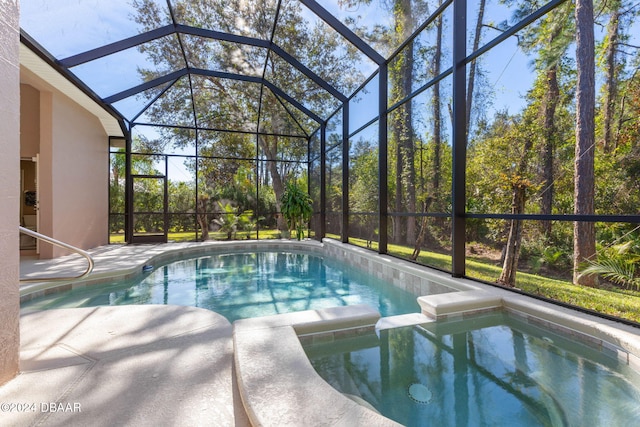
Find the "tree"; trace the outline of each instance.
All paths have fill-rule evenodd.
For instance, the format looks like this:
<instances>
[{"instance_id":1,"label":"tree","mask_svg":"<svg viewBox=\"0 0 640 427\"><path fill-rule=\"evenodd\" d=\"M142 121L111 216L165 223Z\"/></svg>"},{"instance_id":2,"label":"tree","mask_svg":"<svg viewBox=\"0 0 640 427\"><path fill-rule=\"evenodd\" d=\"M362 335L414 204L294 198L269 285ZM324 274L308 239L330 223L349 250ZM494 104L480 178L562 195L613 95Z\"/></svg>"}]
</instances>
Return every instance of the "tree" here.
<instances>
[{"instance_id":1,"label":"tree","mask_svg":"<svg viewBox=\"0 0 640 427\"><path fill-rule=\"evenodd\" d=\"M605 83L603 93L603 130L602 134L603 140L603 148L605 153L609 153L615 148L616 144L613 137L613 126L615 106L617 95L618 86L617 82L620 69L617 63L617 50L620 33L620 25L622 0L612 0L606 4L610 9L610 17L607 26L607 34L604 45L604 53Z\"/></svg>"},{"instance_id":2,"label":"tree","mask_svg":"<svg viewBox=\"0 0 640 427\"><path fill-rule=\"evenodd\" d=\"M469 73L467 85L466 102L466 131L465 138L468 145L468 138L470 130L471 120L471 116L475 86L475 79L478 66L478 59L474 58L469 65ZM474 35L474 41L472 47L472 52L475 52L479 47L483 23L486 0L480 0L478 10L478 17L477 17Z\"/></svg>"},{"instance_id":3,"label":"tree","mask_svg":"<svg viewBox=\"0 0 640 427\"><path fill-rule=\"evenodd\" d=\"M237 194L231 195L227 193L236 188L236 177L240 170L253 169L255 164L245 159L255 155L255 142L252 142L252 136L247 134L200 131L199 136L198 147L200 156L196 162L191 158L185 162L187 167L196 177L198 185L198 195L196 205L197 220L201 234L201 240L208 240L210 223L219 206L216 202L225 197L239 202Z\"/></svg>"},{"instance_id":4,"label":"tree","mask_svg":"<svg viewBox=\"0 0 640 427\"><path fill-rule=\"evenodd\" d=\"M438 202L435 209L443 209L440 205L440 188L442 171L441 162L442 158L441 154L442 146L442 117L441 108L442 106L440 92L440 82L437 82L433 87L432 107L433 123L433 164L432 187L432 198L437 198ZM440 15L436 22L436 43L433 61L433 76L438 76L441 72L442 41L443 23L443 19Z\"/></svg>"},{"instance_id":5,"label":"tree","mask_svg":"<svg viewBox=\"0 0 640 427\"><path fill-rule=\"evenodd\" d=\"M110 153L110 175L109 202L110 214L119 214L117 215L110 215L109 228L110 226L110 233L117 233L124 229L125 209L125 154L124 149L119 149L117 153Z\"/></svg>"},{"instance_id":6,"label":"tree","mask_svg":"<svg viewBox=\"0 0 640 427\"><path fill-rule=\"evenodd\" d=\"M389 171L389 210L401 214L417 212L415 147L416 138L413 120L414 116L412 102L408 101L392 112L389 116L389 134L388 155ZM422 18L428 15L432 4L442 4L423 0L379 0L380 5L390 13L393 18L389 26L377 25L369 32L356 28L360 36L373 44L379 52L390 53L408 39ZM418 57L419 43L414 41L403 48L389 63L388 74L390 89L389 98L391 104L401 101L412 93L418 66L425 58ZM391 216L391 238L394 242L413 244L417 236L415 219L411 216ZM338 0L339 5L349 7L372 4L372 0Z\"/></svg>"},{"instance_id":7,"label":"tree","mask_svg":"<svg viewBox=\"0 0 640 427\"><path fill-rule=\"evenodd\" d=\"M594 174L595 140L595 54L593 0L576 0L575 16L576 24L576 59L577 73L576 96L576 140L574 170L574 211L576 215L586 215L594 213L594 197L595 189ZM597 282L594 276L579 275L580 267L582 263L592 259L596 255L595 238L595 223L586 221L575 221L574 226L574 283L593 287Z\"/></svg>"},{"instance_id":8,"label":"tree","mask_svg":"<svg viewBox=\"0 0 640 427\"><path fill-rule=\"evenodd\" d=\"M433 128L432 142L433 148L433 158L431 184L430 194L425 192L424 184L422 187L422 211L426 214L429 210L433 202L436 201L435 211L441 211L443 207L441 202L443 199L441 195L442 167L442 114L441 110L442 106L440 90L440 83L439 81L434 84L432 89L433 93L431 103L431 109ZM444 23L442 15L438 15L435 22L436 32L435 46L433 50L432 68L426 72L434 77L439 76L441 72L442 50L442 36ZM414 249L410 259L417 260L427 236L428 230L428 216L423 216L420 223L420 230L414 242L409 239L408 243L413 243ZM421 156L420 163L421 173L422 171L423 161ZM423 150L422 141L418 149ZM443 3L438 0L438 7ZM423 173L419 175L423 180ZM410 223L414 224L413 219Z\"/></svg>"},{"instance_id":9,"label":"tree","mask_svg":"<svg viewBox=\"0 0 640 427\"><path fill-rule=\"evenodd\" d=\"M550 13L545 19L541 29L544 45L540 53L538 64L545 71L546 93L543 104L543 137L544 143L542 152L543 166L543 190L541 200L541 214L550 215L553 208L555 175L554 170L555 149L558 144L558 127L556 121L556 112L560 102L559 75L560 64L569 44L570 26L568 21L570 16L568 4L559 7ZM543 235L547 241L551 239L552 221L543 221Z\"/></svg>"},{"instance_id":10,"label":"tree","mask_svg":"<svg viewBox=\"0 0 640 427\"><path fill-rule=\"evenodd\" d=\"M515 287L522 236L522 221L518 219L511 219L510 223L507 243L505 247L503 267L499 278L496 282L509 287ZM524 213L527 194L527 190L531 185L531 181L524 176L526 171L528 160L531 150L532 142L531 138L527 138L524 142L523 154L517 168L516 173L510 176L504 177L512 191L511 213L516 215Z\"/></svg>"},{"instance_id":11,"label":"tree","mask_svg":"<svg viewBox=\"0 0 640 427\"><path fill-rule=\"evenodd\" d=\"M471 200L477 212L509 212L511 207L513 189L510 184L512 177L522 173L517 172L516 168L524 154L523 148L524 136L519 128L523 118L519 115L513 115L505 110L496 113L491 123L480 126L469 147L468 156L472 160L468 165L467 179L470 184L467 187L467 198ZM505 233L505 227L497 224L496 228L491 230L491 238L495 241L504 241Z\"/></svg>"},{"instance_id":12,"label":"tree","mask_svg":"<svg viewBox=\"0 0 640 427\"><path fill-rule=\"evenodd\" d=\"M395 111L390 117L390 146L394 146L395 168L395 193L393 210L398 213L411 212L416 212L416 204L415 185L413 112L411 100ZM399 53L389 67L389 77L391 84L391 99L393 103L399 101L410 95L412 91L414 59L414 48L412 43ZM393 7L394 27L393 32L394 38L401 41L407 39L412 31L414 18L411 5L411 0L394 0ZM405 240L409 243L415 242L415 222L412 217L394 217L392 235L395 242L400 243Z\"/></svg>"},{"instance_id":13,"label":"tree","mask_svg":"<svg viewBox=\"0 0 640 427\"><path fill-rule=\"evenodd\" d=\"M499 212L509 209L510 213L516 215L525 213L525 204L529 193L535 186L532 182L532 166L533 148L536 132L534 120L537 115L537 109L535 104L520 115L510 115L506 112L497 113L493 124L476 135L481 142L474 142L469 150L475 161L470 166L469 179L477 187L468 189L473 194L487 194L484 199L490 204L484 209ZM520 254L523 231L523 221L516 218L508 221L502 273L496 282L514 288ZM500 236L504 235L501 229Z\"/></svg>"},{"instance_id":14,"label":"tree","mask_svg":"<svg viewBox=\"0 0 640 427\"><path fill-rule=\"evenodd\" d=\"M169 231L195 231L194 215L195 195L195 186L193 181L168 181L169 192L168 209L170 214L169 221Z\"/></svg>"},{"instance_id":15,"label":"tree","mask_svg":"<svg viewBox=\"0 0 640 427\"><path fill-rule=\"evenodd\" d=\"M555 188L555 151L559 141L559 132L556 114L562 99L559 86L559 75L562 62L572 38L572 30L573 26L571 10L571 5L568 1L547 14L539 23L528 26L518 38L518 43L527 53L537 53L537 57L534 62L538 71L544 73L542 93L544 94L540 105L542 121L540 136L542 143L540 153L542 161L541 169L542 189L540 200L540 213L546 215L552 214ZM517 22L529 15L539 8L538 2L523 1L518 5L512 19ZM548 242L551 238L552 232L552 221L542 221L542 227L543 235ZM509 0L509 4L516 3Z\"/></svg>"},{"instance_id":16,"label":"tree","mask_svg":"<svg viewBox=\"0 0 640 427\"><path fill-rule=\"evenodd\" d=\"M378 160L379 153L377 141L368 141L365 137L361 136L350 145L350 150L349 201L349 209L353 212L361 212L365 214L356 216L350 224L350 235L367 240L369 247L378 232L378 225L375 220L376 216L367 214L377 212L379 203Z\"/></svg>"},{"instance_id":17,"label":"tree","mask_svg":"<svg viewBox=\"0 0 640 427\"><path fill-rule=\"evenodd\" d=\"M162 224L157 213L163 211L163 200L164 190L157 179L140 178L134 181L134 210L135 214L133 227L138 232L162 230ZM117 232L124 228L125 201L125 177L126 161L124 149L120 149L117 153L111 153L110 188L109 194L110 200L110 213L120 213L110 225L112 232ZM162 175L161 171L155 170L157 157L152 155L142 154L131 155L132 173L138 175ZM137 147L137 151L141 153L148 152L152 142L141 136L134 136L133 145Z\"/></svg>"},{"instance_id":18,"label":"tree","mask_svg":"<svg viewBox=\"0 0 640 427\"><path fill-rule=\"evenodd\" d=\"M410 258L411 260L416 261L419 256L426 238L427 232L427 216L423 216L421 221L421 225L419 234L414 245L414 249ZM432 197L427 197L423 205L423 212L428 212L433 199Z\"/></svg>"},{"instance_id":19,"label":"tree","mask_svg":"<svg viewBox=\"0 0 640 427\"><path fill-rule=\"evenodd\" d=\"M281 97L263 85L208 76L192 75L183 77L167 88L163 86L146 91L141 95L152 101L166 88L145 113L153 122L177 126L160 129L162 143L159 148L169 144L177 148L193 146L196 139L194 133L185 127L195 127L246 132L244 134L201 130L197 135L198 155L208 158L192 166L198 170L198 218L204 238L217 194L227 188L224 182L234 175L241 163L227 158L254 158L258 173L266 172L270 178L259 181L273 186L275 204L279 205L284 188L284 178L289 172L291 161L307 162L306 151L300 152L300 143L317 125ZM270 39L276 10L279 6L274 42L340 91L349 94L363 77L353 64L357 49L345 42L336 31L327 31L322 20L312 24L305 17L297 1L278 1L248 2L241 0L220 0L205 2L173 1L173 18L187 25L263 39ZM269 81L321 117L325 117L337 107L339 101L272 51L265 62L265 49L182 34L177 36L159 38L138 47L153 66L140 72L146 82L186 66L247 75L264 75ZM151 0L133 0L136 11L134 19L146 32L171 22L172 18ZM180 44L186 49L186 56L181 53ZM280 135L301 135L296 139ZM261 153L256 156L256 141Z\"/></svg>"}]
</instances>

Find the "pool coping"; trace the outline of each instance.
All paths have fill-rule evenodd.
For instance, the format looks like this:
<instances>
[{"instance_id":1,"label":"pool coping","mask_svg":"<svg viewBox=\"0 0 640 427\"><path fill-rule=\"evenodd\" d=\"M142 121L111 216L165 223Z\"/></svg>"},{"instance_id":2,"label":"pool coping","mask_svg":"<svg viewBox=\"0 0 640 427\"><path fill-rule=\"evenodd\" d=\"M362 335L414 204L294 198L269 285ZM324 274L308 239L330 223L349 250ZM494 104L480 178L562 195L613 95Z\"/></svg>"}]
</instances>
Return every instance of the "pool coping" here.
<instances>
[{"instance_id":1,"label":"pool coping","mask_svg":"<svg viewBox=\"0 0 640 427\"><path fill-rule=\"evenodd\" d=\"M233 323L234 362L239 392L246 412L252 425L299 426L304 425L385 426L401 426L395 422L333 388L318 375L304 352L301 342L301 337L323 336L327 340L325 333L330 331L333 339L372 331L381 314L367 305L354 305L238 320Z\"/></svg>"}]
</instances>

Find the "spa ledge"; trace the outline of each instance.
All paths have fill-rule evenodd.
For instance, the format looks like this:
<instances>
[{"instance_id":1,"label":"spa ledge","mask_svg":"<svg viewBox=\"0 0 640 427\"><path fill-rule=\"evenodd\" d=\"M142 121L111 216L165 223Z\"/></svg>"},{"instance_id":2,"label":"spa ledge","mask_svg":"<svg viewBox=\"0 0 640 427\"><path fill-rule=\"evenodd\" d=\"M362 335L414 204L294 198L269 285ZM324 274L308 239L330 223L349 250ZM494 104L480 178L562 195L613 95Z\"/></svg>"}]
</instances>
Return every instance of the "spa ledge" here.
<instances>
[{"instance_id":1,"label":"spa ledge","mask_svg":"<svg viewBox=\"0 0 640 427\"><path fill-rule=\"evenodd\" d=\"M234 360L238 385L243 404L253 426L296 426L305 425L324 426L400 426L393 421L355 402L333 388L316 373L302 347L298 334L314 335L319 334L326 336L334 332L345 333L373 327L380 317L377 311L363 305L330 308L234 321Z\"/></svg>"}]
</instances>

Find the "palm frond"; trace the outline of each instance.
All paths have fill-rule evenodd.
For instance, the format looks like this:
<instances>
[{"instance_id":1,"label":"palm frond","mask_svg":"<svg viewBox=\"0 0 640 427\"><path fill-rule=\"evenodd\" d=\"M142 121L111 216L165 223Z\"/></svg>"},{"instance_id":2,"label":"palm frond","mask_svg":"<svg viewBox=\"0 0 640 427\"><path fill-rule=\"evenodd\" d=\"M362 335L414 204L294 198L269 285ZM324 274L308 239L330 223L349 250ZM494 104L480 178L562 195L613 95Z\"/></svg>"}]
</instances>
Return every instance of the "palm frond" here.
<instances>
[{"instance_id":1,"label":"palm frond","mask_svg":"<svg viewBox=\"0 0 640 427\"><path fill-rule=\"evenodd\" d=\"M581 271L581 275L592 275L597 274L612 282L623 286L640 288L640 277L636 277L635 272L636 263L631 260L630 262L629 258L618 257L616 258L608 258L596 261L588 261L586 266Z\"/></svg>"}]
</instances>

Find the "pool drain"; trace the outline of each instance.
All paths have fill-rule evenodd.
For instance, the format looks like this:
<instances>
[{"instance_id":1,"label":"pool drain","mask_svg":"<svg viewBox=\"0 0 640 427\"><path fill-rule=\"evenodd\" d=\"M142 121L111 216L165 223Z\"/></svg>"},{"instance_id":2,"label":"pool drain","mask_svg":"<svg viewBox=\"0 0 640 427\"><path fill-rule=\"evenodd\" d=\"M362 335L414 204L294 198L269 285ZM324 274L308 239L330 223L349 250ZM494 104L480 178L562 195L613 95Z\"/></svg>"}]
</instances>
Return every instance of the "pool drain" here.
<instances>
[{"instance_id":1,"label":"pool drain","mask_svg":"<svg viewBox=\"0 0 640 427\"><path fill-rule=\"evenodd\" d=\"M412 383L408 388L408 394L411 399L416 403L421 404L427 404L431 402L433 394L429 388L422 384L416 383Z\"/></svg>"}]
</instances>

